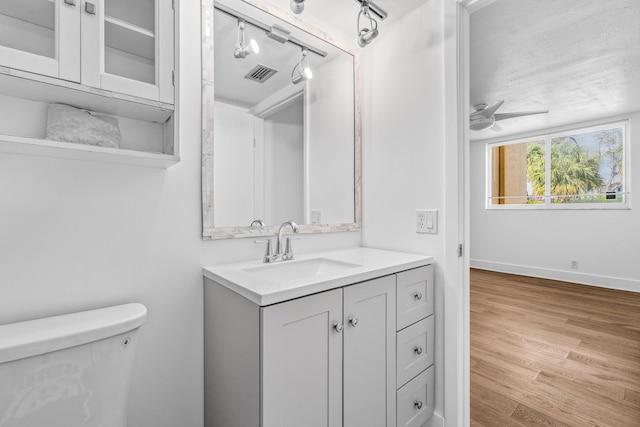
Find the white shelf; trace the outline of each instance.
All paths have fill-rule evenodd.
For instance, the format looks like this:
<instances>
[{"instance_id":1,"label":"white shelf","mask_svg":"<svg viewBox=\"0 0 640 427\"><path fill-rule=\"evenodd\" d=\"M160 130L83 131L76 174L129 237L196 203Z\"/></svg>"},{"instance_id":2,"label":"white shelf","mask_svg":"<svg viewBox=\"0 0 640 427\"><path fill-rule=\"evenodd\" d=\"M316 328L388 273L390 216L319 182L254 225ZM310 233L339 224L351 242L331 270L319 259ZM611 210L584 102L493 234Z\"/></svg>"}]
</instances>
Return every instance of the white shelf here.
<instances>
[{"instance_id":1,"label":"white shelf","mask_svg":"<svg viewBox=\"0 0 640 427\"><path fill-rule=\"evenodd\" d=\"M106 46L129 53L147 60L155 61L155 34L150 31L111 17L105 17L105 40Z\"/></svg>"},{"instance_id":2,"label":"white shelf","mask_svg":"<svg viewBox=\"0 0 640 427\"><path fill-rule=\"evenodd\" d=\"M16 20L22 21L27 24L30 24L52 30L54 29L55 15L55 6L53 1L45 0L2 0L0 3L0 14L5 15Z\"/></svg>"},{"instance_id":3,"label":"white shelf","mask_svg":"<svg viewBox=\"0 0 640 427\"><path fill-rule=\"evenodd\" d=\"M115 25L121 27L125 28L129 30L154 39L155 35L154 32L149 30L127 22L114 17L109 16L105 16L105 21Z\"/></svg>"},{"instance_id":4,"label":"white shelf","mask_svg":"<svg viewBox=\"0 0 640 427\"><path fill-rule=\"evenodd\" d=\"M179 156L157 153L153 153L123 149L116 149L112 148L53 141L49 140L5 135L0 135L0 153L5 153L40 156L80 160L96 161L132 165L162 168L167 168L179 162Z\"/></svg>"},{"instance_id":5,"label":"white shelf","mask_svg":"<svg viewBox=\"0 0 640 427\"><path fill-rule=\"evenodd\" d=\"M75 83L8 68L0 67L0 94L47 103L55 102L68 104L73 106L103 113L156 123L165 123L172 115L174 111L173 105L89 87Z\"/></svg>"}]
</instances>

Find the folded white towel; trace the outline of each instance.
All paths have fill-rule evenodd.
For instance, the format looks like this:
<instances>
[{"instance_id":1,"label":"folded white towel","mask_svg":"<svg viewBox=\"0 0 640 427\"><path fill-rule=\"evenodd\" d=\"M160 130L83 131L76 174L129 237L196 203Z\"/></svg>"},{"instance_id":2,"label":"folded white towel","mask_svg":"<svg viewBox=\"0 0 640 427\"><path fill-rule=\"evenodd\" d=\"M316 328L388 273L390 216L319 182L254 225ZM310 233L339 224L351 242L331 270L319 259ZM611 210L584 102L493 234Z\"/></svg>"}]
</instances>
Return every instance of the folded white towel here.
<instances>
[{"instance_id":1,"label":"folded white towel","mask_svg":"<svg viewBox=\"0 0 640 427\"><path fill-rule=\"evenodd\" d=\"M115 148L119 148L120 140L120 132L117 119L109 116L99 114L86 110L77 108L67 105L54 103L49 105L47 126L46 133L46 139L60 141Z\"/></svg>"}]
</instances>

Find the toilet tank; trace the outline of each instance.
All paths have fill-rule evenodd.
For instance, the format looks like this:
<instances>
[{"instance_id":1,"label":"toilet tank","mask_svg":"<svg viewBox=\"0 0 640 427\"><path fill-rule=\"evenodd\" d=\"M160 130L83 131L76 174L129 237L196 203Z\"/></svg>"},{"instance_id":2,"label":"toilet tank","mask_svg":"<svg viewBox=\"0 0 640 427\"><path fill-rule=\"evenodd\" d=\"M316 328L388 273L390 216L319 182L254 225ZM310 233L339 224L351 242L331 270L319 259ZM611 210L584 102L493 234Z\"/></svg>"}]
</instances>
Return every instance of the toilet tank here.
<instances>
[{"instance_id":1,"label":"toilet tank","mask_svg":"<svg viewBox=\"0 0 640 427\"><path fill-rule=\"evenodd\" d=\"M124 427L127 423L127 406L137 340L138 328L145 322L147 312L144 305L134 303L5 325L0 325L0 427Z\"/></svg>"}]
</instances>

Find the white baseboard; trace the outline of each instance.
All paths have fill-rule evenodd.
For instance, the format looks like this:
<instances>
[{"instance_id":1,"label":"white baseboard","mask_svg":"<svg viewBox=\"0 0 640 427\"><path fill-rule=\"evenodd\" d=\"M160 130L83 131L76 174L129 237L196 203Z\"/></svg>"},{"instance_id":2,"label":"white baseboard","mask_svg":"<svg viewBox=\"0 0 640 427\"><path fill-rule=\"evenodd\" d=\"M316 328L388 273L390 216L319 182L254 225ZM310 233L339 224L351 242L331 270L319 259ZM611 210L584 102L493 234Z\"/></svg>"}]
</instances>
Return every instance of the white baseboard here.
<instances>
[{"instance_id":1,"label":"white baseboard","mask_svg":"<svg viewBox=\"0 0 640 427\"><path fill-rule=\"evenodd\" d=\"M563 281L620 290L636 292L640 292L640 281L630 279L581 273L574 272L511 264L472 259L470 262L470 267L479 269L533 277Z\"/></svg>"}]
</instances>

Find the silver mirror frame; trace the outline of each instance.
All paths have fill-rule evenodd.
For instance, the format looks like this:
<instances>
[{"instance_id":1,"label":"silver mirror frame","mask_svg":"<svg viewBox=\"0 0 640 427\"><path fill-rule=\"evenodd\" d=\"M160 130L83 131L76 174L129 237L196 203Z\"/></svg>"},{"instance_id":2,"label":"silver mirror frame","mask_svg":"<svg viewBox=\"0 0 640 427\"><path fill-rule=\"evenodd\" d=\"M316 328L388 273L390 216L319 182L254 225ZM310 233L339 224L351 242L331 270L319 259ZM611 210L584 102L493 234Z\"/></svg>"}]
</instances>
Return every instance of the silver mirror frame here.
<instances>
[{"instance_id":1,"label":"silver mirror frame","mask_svg":"<svg viewBox=\"0 0 640 427\"><path fill-rule=\"evenodd\" d=\"M244 226L215 228L213 202L213 160L214 92L214 39L214 0L201 0L202 74L202 199L203 240L211 240L252 237L276 234L278 226L256 227ZM270 14L351 54L354 59L354 223L321 224L317 225L299 225L300 233L323 233L356 231L361 229L362 192L361 177L362 166L361 147L361 110L360 53L327 33L280 9L265 0L241 0Z\"/></svg>"}]
</instances>

